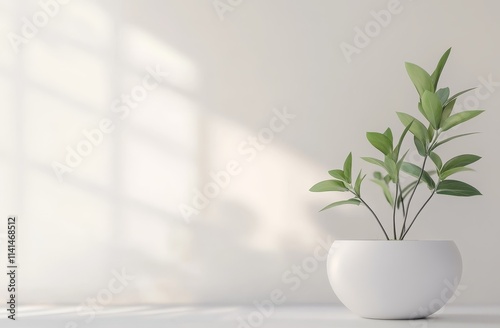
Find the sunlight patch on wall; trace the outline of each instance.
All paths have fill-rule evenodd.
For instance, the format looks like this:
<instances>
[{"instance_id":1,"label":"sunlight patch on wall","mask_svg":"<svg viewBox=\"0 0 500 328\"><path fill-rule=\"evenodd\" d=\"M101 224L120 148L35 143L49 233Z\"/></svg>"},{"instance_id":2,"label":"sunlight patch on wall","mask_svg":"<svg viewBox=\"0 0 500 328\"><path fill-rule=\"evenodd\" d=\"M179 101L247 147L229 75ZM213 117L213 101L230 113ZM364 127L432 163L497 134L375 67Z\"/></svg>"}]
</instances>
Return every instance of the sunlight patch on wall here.
<instances>
[{"instance_id":1,"label":"sunlight patch on wall","mask_svg":"<svg viewBox=\"0 0 500 328\"><path fill-rule=\"evenodd\" d=\"M61 8L63 14L51 23L51 28L55 30L61 35L69 38L74 41L80 42L83 44L101 48L111 47L115 44L109 42L112 40L115 29L113 19L102 7L101 3L94 3L91 1L73 1Z\"/></svg>"},{"instance_id":2,"label":"sunlight patch on wall","mask_svg":"<svg viewBox=\"0 0 500 328\"><path fill-rule=\"evenodd\" d=\"M196 151L198 144L198 134L200 109L196 102L174 90L167 88L158 88L149 94L147 99L141 104L137 111L132 111L131 115L125 124L134 129L138 129L147 132L147 134L164 141L167 144L171 144L174 152L180 153L192 159L196 156Z\"/></svg>"},{"instance_id":3,"label":"sunlight patch on wall","mask_svg":"<svg viewBox=\"0 0 500 328\"><path fill-rule=\"evenodd\" d=\"M64 173L64 178L72 176L92 184L100 186L109 186L111 182L111 174L112 136L103 133L102 143L95 145L84 135L98 128L98 123L101 118L99 114L80 110L56 97L32 88L27 88L24 104L25 108L23 112L24 126L23 130L25 147L28 159L50 166L54 160L66 166L68 157L72 162L77 163L75 157L80 157L80 164L73 168L73 172ZM90 153L84 157L79 146L82 141L92 145ZM55 173L51 175L55 180Z\"/></svg>"},{"instance_id":4,"label":"sunlight patch on wall","mask_svg":"<svg viewBox=\"0 0 500 328\"><path fill-rule=\"evenodd\" d=\"M185 56L162 40L157 38L150 33L131 25L125 25L122 31L122 49L128 49L123 54L125 64L130 65L140 70L149 65L160 65L161 68L171 74L168 80L170 84L183 90L192 91L198 89L200 81L195 64Z\"/></svg>"},{"instance_id":5,"label":"sunlight patch on wall","mask_svg":"<svg viewBox=\"0 0 500 328\"><path fill-rule=\"evenodd\" d=\"M153 207L177 214L177 205L176 201L180 195L187 193L186 181L191 181L191 176L196 169L195 163L192 160L183 158L173 152L168 152L168 146L157 145L146 138L142 137L138 134L131 132L124 136L124 141L127 146L124 150L122 165L123 165L122 173L123 191L126 196L140 201Z\"/></svg>"},{"instance_id":6,"label":"sunlight patch on wall","mask_svg":"<svg viewBox=\"0 0 500 328\"><path fill-rule=\"evenodd\" d=\"M27 77L50 91L57 92L58 96L62 96L74 101L78 102L93 109L108 109L109 105L110 84L111 80L109 73L109 66L101 58L70 45L50 45L39 39L34 39L30 41L30 46L24 49L25 59L24 61Z\"/></svg>"},{"instance_id":7,"label":"sunlight patch on wall","mask_svg":"<svg viewBox=\"0 0 500 328\"><path fill-rule=\"evenodd\" d=\"M206 169L216 171L224 167L224 161L235 160L239 163L242 169L241 173L233 177L228 188L220 192L220 196L213 200L207 212L209 216L208 220L214 223L221 218L216 213L226 212L223 208L232 206L234 214L225 213L225 216L232 216L237 223L228 226L234 228L240 225L249 226L241 236L246 242L246 246L256 250L269 251L278 251L291 247L297 248L314 246L316 241L309 238L318 234L318 226L311 215L309 203L304 201L310 194L308 190L315 181L319 167L283 144L279 139L279 133L267 144L258 141L260 150L253 146L255 156L251 157L239 151L241 144L246 142L248 137L255 137L258 133L226 119L214 116L209 119L207 133L210 137L208 153L210 166ZM329 195L332 202L338 197L343 196ZM263 129L269 120L263 120ZM253 221L252 223L240 221L244 219ZM287 129L293 129L293 121ZM301 177L300 183L297 183L297 176Z\"/></svg>"},{"instance_id":8,"label":"sunlight patch on wall","mask_svg":"<svg viewBox=\"0 0 500 328\"><path fill-rule=\"evenodd\" d=\"M0 87L6 94L1 98L0 125L0 138L7 140L0 145L0 169L6 186L20 185L10 197L2 196L5 204L16 209L16 199L23 204L18 215L25 218L20 227L23 239L31 241L23 250L26 276L24 286L32 295L25 301L46 302L45 298L69 303L88 295L88 291L107 283L112 270L126 266L139 273L137 283L113 301L175 302L192 300L188 290L177 283L193 272L192 258L193 232L179 216L178 205L198 182L200 170L204 169L205 163L199 162L200 150L201 109L195 95L200 83L197 68L193 62L176 49L150 33L132 25L122 25L119 15L113 15L97 2L73 2L61 7L57 16L23 47L19 62L12 56L0 56L0 73L6 65L5 74L0 74ZM103 141L94 147L73 170L61 184L50 166L55 160L65 165L70 150L78 153L78 143L89 140L83 132L96 129L103 118L110 118L117 129L103 136ZM112 109L112 103L141 83L145 73L158 66L171 74L159 87L148 91L148 96L123 120ZM66 265L58 272L66 277L57 290L49 290L54 283L53 267L62 261ZM142 285L150 287L138 290L135 286ZM14 138L15 133L22 134L22 138ZM6 163L4 155L13 159ZM17 75L9 76L11 68Z\"/></svg>"},{"instance_id":9,"label":"sunlight patch on wall","mask_svg":"<svg viewBox=\"0 0 500 328\"><path fill-rule=\"evenodd\" d=\"M140 262L147 262L160 263L169 259L170 251L167 247L167 238L169 227L172 223L157 215L152 215L142 210L138 209L129 208L120 219L123 231L123 237L121 241L124 252L135 258Z\"/></svg>"},{"instance_id":10,"label":"sunlight patch on wall","mask_svg":"<svg viewBox=\"0 0 500 328\"><path fill-rule=\"evenodd\" d=\"M29 170L26 181L26 193L25 202L30 205L23 209L25 218L31 218L29 231L23 232L36 240L48 238L43 243L48 248L54 248L61 257L71 256L71 252L80 248L84 249L89 242L106 242L110 234L111 225L109 220L111 207L104 196L105 192L89 192L88 188L60 183L48 176L36 170ZM58 248L62 244L71 244L72 248ZM52 226L60 227L52 230L46 228ZM37 231L46 231L46 234L37 234ZM60 236L55 236L62 231L66 232ZM51 256L48 252L45 256Z\"/></svg>"},{"instance_id":11,"label":"sunlight patch on wall","mask_svg":"<svg viewBox=\"0 0 500 328\"><path fill-rule=\"evenodd\" d=\"M31 291L44 290L54 283L54 267L58 267L58 274L68 278L58 283L59 288L50 290L50 297L62 302L72 299L72 293L85 292L77 286L73 286L75 279L80 281L78 285L93 281L87 287L94 286L99 278L105 278L107 265L104 261L109 255L104 249L109 242L112 228L110 220L111 214L111 207L102 194L91 192L85 188L61 184L51 177L37 170L26 170L26 179L23 212L18 214L22 217L19 230L22 234L23 240L29 241L23 248L22 255L25 275L24 282L25 289ZM35 294L29 298L43 302L47 296L44 292L44 297L40 297ZM82 277L87 277L86 282L82 283ZM97 272L94 268L101 268ZM66 263L61 268L61 263ZM69 288L72 292L68 293Z\"/></svg>"},{"instance_id":12,"label":"sunlight patch on wall","mask_svg":"<svg viewBox=\"0 0 500 328\"><path fill-rule=\"evenodd\" d=\"M9 79L3 78L0 74L0 90L2 90L2 94L0 98L0 140L3 142L0 142L0 155L7 155L7 152L14 150L15 144L15 138L12 137L16 135L16 126L12 123L15 122L15 117L16 113L14 109L14 89L12 83L9 83Z\"/></svg>"},{"instance_id":13,"label":"sunlight patch on wall","mask_svg":"<svg viewBox=\"0 0 500 328\"><path fill-rule=\"evenodd\" d=\"M13 10L12 6L13 2L11 1L2 1L0 4L0 33L3 37L0 40L0 68L6 68L13 64L15 60L15 53L7 37L8 33L15 32L15 22L12 14Z\"/></svg>"},{"instance_id":14,"label":"sunlight patch on wall","mask_svg":"<svg viewBox=\"0 0 500 328\"><path fill-rule=\"evenodd\" d=\"M18 197L18 187L15 187L17 178L16 174L17 172L16 163L2 156L0 159L0 178L2 182L0 185L0 196L2 200L2 206L0 210L0 213L6 217L8 215L12 215L11 211L18 209L19 200Z\"/></svg>"}]
</instances>

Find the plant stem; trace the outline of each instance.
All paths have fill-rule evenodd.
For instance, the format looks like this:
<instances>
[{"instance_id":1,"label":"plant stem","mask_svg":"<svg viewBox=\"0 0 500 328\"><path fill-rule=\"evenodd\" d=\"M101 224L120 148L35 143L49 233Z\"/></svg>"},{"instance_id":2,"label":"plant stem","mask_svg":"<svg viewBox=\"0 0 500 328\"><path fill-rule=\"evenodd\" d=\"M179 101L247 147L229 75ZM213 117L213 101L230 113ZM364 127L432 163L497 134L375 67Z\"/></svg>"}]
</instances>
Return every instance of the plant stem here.
<instances>
[{"instance_id":1,"label":"plant stem","mask_svg":"<svg viewBox=\"0 0 500 328\"><path fill-rule=\"evenodd\" d=\"M403 215L404 217L406 214L406 212L404 204L403 191L402 193L403 189L400 183L397 184L399 184L399 188L401 193L400 195L401 199L401 203Z\"/></svg>"},{"instance_id":2,"label":"plant stem","mask_svg":"<svg viewBox=\"0 0 500 328\"><path fill-rule=\"evenodd\" d=\"M409 213L410 205L414 195L422 178L426 163L428 156L429 155L425 155L421 170L415 186L413 189L407 204L406 210L406 214L404 217L403 227L406 227L407 218ZM405 235L405 231L402 229L403 236Z\"/></svg>"},{"instance_id":3,"label":"plant stem","mask_svg":"<svg viewBox=\"0 0 500 328\"><path fill-rule=\"evenodd\" d=\"M413 224L423 209L434 195L436 191L436 189L434 189L430 196L428 198L417 213L406 231L403 235L401 239L402 241L406 235L411 228Z\"/></svg>"},{"instance_id":4,"label":"plant stem","mask_svg":"<svg viewBox=\"0 0 500 328\"><path fill-rule=\"evenodd\" d=\"M441 133L437 130L430 143L430 145L426 151L426 156L425 154L424 159L419 177L413 190L408 201L406 212L404 216L404 220L400 239L402 240L406 235L415 220L426 205L433 196L437 189L434 189L432 193L417 213L407 230L406 227L407 217L409 213L410 204L412 199L421 180L424 172L427 159L434 146L437 142Z\"/></svg>"},{"instance_id":5,"label":"plant stem","mask_svg":"<svg viewBox=\"0 0 500 328\"><path fill-rule=\"evenodd\" d=\"M396 229L396 210L398 199L399 183L396 183L395 197L395 201L393 205L393 230L394 240L397 240Z\"/></svg>"},{"instance_id":6,"label":"plant stem","mask_svg":"<svg viewBox=\"0 0 500 328\"><path fill-rule=\"evenodd\" d=\"M399 188L401 192L401 196L400 194L401 200L401 204L403 216L404 217L406 216L406 212L405 208L403 195L402 190L403 190L402 186L398 183L399 184ZM399 239L401 240L402 238L403 233L405 229L405 226L406 220L403 224L400 235Z\"/></svg>"},{"instance_id":7,"label":"plant stem","mask_svg":"<svg viewBox=\"0 0 500 328\"><path fill-rule=\"evenodd\" d=\"M351 193L352 193L366 206L373 215L378 223L384 234L387 240L391 240L390 239L384 228L379 219L375 213L369 205L362 199L360 195L358 195L355 193L351 191Z\"/></svg>"}]
</instances>

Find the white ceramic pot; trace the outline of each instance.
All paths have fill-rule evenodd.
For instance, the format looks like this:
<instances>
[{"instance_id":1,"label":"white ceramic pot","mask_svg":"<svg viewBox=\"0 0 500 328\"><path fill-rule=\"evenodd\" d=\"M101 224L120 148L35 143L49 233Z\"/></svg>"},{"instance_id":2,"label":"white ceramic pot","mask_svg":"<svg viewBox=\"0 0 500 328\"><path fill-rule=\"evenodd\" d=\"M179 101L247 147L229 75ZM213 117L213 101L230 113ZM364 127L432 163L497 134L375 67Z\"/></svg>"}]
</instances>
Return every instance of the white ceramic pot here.
<instances>
[{"instance_id":1,"label":"white ceramic pot","mask_svg":"<svg viewBox=\"0 0 500 328\"><path fill-rule=\"evenodd\" d=\"M455 292L461 278L462 270L462 262L460 253L454 241L391 241L369 240L336 240L329 251L327 270L330 283L335 293L342 303L353 312L365 318L384 319L414 319L427 317L437 311L447 302L455 296Z\"/></svg>"}]
</instances>

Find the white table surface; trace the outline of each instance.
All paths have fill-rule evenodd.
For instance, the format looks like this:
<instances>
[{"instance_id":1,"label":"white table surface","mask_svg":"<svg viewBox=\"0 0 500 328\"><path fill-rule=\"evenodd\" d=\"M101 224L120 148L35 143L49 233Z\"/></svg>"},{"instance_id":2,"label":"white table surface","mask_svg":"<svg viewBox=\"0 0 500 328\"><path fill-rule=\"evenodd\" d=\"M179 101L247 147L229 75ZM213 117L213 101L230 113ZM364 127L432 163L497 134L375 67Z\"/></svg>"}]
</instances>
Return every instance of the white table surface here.
<instances>
[{"instance_id":1,"label":"white table surface","mask_svg":"<svg viewBox=\"0 0 500 328\"><path fill-rule=\"evenodd\" d=\"M259 322L260 314L253 314L254 320L258 320L252 325L245 326L238 322L238 317L246 318L256 311L256 307L173 307L154 305L156 306L139 306L107 307L97 312L95 318L87 322L90 317L78 315L76 307L58 307L44 306L22 307L18 309L18 317L15 323L7 319L5 309L0 320L0 327L21 327L82 328L115 327L119 328L136 327L144 328L151 327L208 328L216 327L247 328L261 327L276 328L312 328L353 327L360 328L367 327L400 328L439 328L456 327L471 328L494 327L500 328L500 307L467 307L449 306L427 319L410 321L402 320L370 320L357 317L342 306L289 306L276 308L273 314Z\"/></svg>"}]
</instances>

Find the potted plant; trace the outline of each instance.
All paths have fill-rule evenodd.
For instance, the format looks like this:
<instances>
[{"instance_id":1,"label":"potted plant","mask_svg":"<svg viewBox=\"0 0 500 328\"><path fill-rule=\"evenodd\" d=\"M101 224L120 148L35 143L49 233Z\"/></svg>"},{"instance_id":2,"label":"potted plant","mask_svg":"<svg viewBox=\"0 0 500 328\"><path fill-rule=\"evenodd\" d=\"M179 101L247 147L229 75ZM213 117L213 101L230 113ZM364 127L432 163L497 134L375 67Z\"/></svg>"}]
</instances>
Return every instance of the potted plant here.
<instances>
[{"instance_id":1,"label":"potted plant","mask_svg":"<svg viewBox=\"0 0 500 328\"><path fill-rule=\"evenodd\" d=\"M332 178L315 184L309 191L316 192L341 192L352 195L348 199L332 203L322 209L328 209L343 205L364 205L373 216L385 240L338 240L333 243L327 263L329 280L337 296L349 309L363 317L382 319L406 319L423 318L437 311L452 297L461 277L462 267L460 252L453 241L406 241L409 232L427 204L437 195L468 197L482 194L468 183L454 179L454 174L471 170L469 166L480 159L478 155L467 154L459 155L445 161L438 155L439 148L454 140L474 133L449 135L451 129L481 114L483 110L467 110L456 113L452 110L458 97L472 88L450 96L449 88L438 88L439 79L450 53L451 48L444 53L432 74L412 63L405 63L406 70L418 93L419 99L417 107L423 119L401 112L396 112L403 126L401 135L396 140L390 127L383 132L368 132L365 137L381 154L381 158L365 157L361 159L378 167L371 180L379 186L391 208L391 227L385 227L360 190L366 176L360 170L355 179L352 173L352 153L348 155L341 169L335 169L328 172ZM409 150L404 151L404 142L407 137L413 138L412 146L422 158L420 165L407 161L406 156ZM421 183L428 188L428 196L424 202L415 207L414 196ZM400 179L403 171L412 181Z\"/></svg>"}]
</instances>

